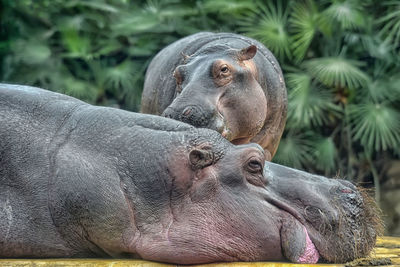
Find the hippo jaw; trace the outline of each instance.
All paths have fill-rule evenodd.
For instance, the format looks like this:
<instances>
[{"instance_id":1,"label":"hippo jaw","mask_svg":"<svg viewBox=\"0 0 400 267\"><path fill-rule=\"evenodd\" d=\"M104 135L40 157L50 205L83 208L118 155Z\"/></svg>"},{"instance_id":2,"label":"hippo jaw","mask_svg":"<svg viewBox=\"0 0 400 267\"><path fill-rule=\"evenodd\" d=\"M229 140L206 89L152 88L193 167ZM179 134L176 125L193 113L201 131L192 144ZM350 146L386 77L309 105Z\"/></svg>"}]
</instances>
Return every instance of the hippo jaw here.
<instances>
[{"instance_id":1,"label":"hippo jaw","mask_svg":"<svg viewBox=\"0 0 400 267\"><path fill-rule=\"evenodd\" d=\"M268 231L274 232L267 237L263 238L264 243L258 240L250 240L257 237L252 232L248 236L231 234L218 225L224 225L229 216L222 220L214 222L206 217L215 218L220 214L210 212L210 208L201 209L205 217L197 216L195 222L190 222L184 220L179 224L180 219L176 217L176 221L168 224L168 229L163 231L165 237L155 245L154 239L146 242L156 247L158 251L147 254L149 250L145 249L145 253L139 254L145 258L159 261L183 264L195 264L225 261L263 261L267 260L278 261L284 260L284 257L292 262L307 264L313 264L319 261L326 262L343 263L359 257L367 256L374 245L377 233L374 225L369 226L370 230L364 233L358 240L350 236L354 231L354 227L347 229L347 222L337 233L344 233L343 238L340 234L334 233L327 234L319 232L320 230L307 221L303 223L286 210L281 210L279 205L273 212L265 215L274 217L279 216L279 220L273 221L278 225L280 221L283 221L282 225L273 230L271 226L265 231L261 231L260 236L264 235ZM243 225L243 221L233 219L233 224ZM190 228L184 226L195 223L196 227ZM263 251L256 250L258 246L263 246ZM182 237L189 235L195 238L194 239ZM239 230L232 227L231 231ZM328 222L322 227L328 227ZM248 227L252 227L251 222ZM279 247L275 251L274 247ZM223 212L222 208L219 212Z\"/></svg>"},{"instance_id":2,"label":"hippo jaw","mask_svg":"<svg viewBox=\"0 0 400 267\"><path fill-rule=\"evenodd\" d=\"M336 263L344 263L362 257L367 257L375 244L376 238L381 232L381 222L377 214L376 205L352 216L344 208L338 207L340 211L337 218L324 218L323 212L319 210L321 218L316 220L315 214L308 217L299 216L300 220L294 217L290 210L288 213L292 218L284 222L280 233L283 255L292 262L312 264L318 261ZM368 195L361 194L367 197L367 204L370 201ZM295 217L300 215L296 212Z\"/></svg>"},{"instance_id":3,"label":"hippo jaw","mask_svg":"<svg viewBox=\"0 0 400 267\"><path fill-rule=\"evenodd\" d=\"M280 166L269 162L264 169L264 175L268 177L270 182L268 190L272 196L283 204L283 209L295 217L303 226L316 249L322 261L338 263L348 262L357 258L367 256L375 245L376 237L382 234L383 228L380 210L370 196L363 189L358 188L348 181L337 179L330 179L320 176L310 174L297 170ZM290 254L284 253L286 257L293 261L297 262L298 256L294 258ZM286 250L291 249L290 244ZM281 177L277 177L278 172Z\"/></svg>"},{"instance_id":4,"label":"hippo jaw","mask_svg":"<svg viewBox=\"0 0 400 267\"><path fill-rule=\"evenodd\" d=\"M379 216L380 212L375 202L361 189L358 191L343 194L350 195L348 199L345 195L348 201L358 201L347 206L346 203L338 206L338 213L336 218L328 218L320 217L324 222L320 225L309 218L307 219L307 226L310 236L317 248L322 258L327 262L344 263L362 257L367 257L375 245L377 236L381 235L383 231L382 221ZM333 248L335 253L331 253Z\"/></svg>"}]
</instances>

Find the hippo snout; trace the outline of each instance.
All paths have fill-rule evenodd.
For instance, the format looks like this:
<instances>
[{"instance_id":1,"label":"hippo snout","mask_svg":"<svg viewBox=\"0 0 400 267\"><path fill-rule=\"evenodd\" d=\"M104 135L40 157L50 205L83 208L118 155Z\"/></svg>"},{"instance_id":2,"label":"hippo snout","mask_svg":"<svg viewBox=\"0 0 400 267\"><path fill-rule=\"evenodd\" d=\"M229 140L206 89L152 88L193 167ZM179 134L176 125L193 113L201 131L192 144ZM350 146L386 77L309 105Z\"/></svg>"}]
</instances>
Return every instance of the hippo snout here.
<instances>
[{"instance_id":1,"label":"hippo snout","mask_svg":"<svg viewBox=\"0 0 400 267\"><path fill-rule=\"evenodd\" d=\"M169 118L187 123L199 128L207 128L212 129L220 133L229 133L228 129L226 128L226 124L223 117L220 113L215 110L204 108L198 105L194 105L184 106L181 108L177 108L171 105L172 106L167 107L162 114L163 117ZM228 139L229 139L229 136L223 136Z\"/></svg>"},{"instance_id":2,"label":"hippo snout","mask_svg":"<svg viewBox=\"0 0 400 267\"><path fill-rule=\"evenodd\" d=\"M363 188L357 188L353 185L349 185L347 181L338 180L339 185L331 189L331 204L336 210L335 216L320 216L319 225L313 224L314 229L319 229L319 233L325 240L319 243L321 253L325 259L331 262L347 262L355 258L367 256L375 244L376 239L382 232L382 223L380 217L380 211L376 204ZM332 253L332 247L336 247L336 253Z\"/></svg>"},{"instance_id":3,"label":"hippo snout","mask_svg":"<svg viewBox=\"0 0 400 267\"><path fill-rule=\"evenodd\" d=\"M346 262L358 257L367 256L374 246L376 238L382 231L382 226L379 209L376 204L364 190L345 180L339 179L329 179L325 177L310 174L270 163L265 163L264 174L269 180L268 189L278 202L282 202L281 206L304 225L321 258L329 262ZM289 244L285 251L295 250L295 245ZM296 261L298 254L292 260Z\"/></svg>"},{"instance_id":4,"label":"hippo snout","mask_svg":"<svg viewBox=\"0 0 400 267\"><path fill-rule=\"evenodd\" d=\"M181 109L176 109L172 107L168 107L162 114L162 116L169 118L170 118L191 124L197 127L206 127L208 124L212 116L212 114L205 112L202 108L192 105L194 106L188 106L184 107Z\"/></svg>"},{"instance_id":5,"label":"hippo snout","mask_svg":"<svg viewBox=\"0 0 400 267\"><path fill-rule=\"evenodd\" d=\"M162 116L168 118L174 118L176 115L175 116L176 112L173 108L169 107L168 106L161 115Z\"/></svg>"}]
</instances>

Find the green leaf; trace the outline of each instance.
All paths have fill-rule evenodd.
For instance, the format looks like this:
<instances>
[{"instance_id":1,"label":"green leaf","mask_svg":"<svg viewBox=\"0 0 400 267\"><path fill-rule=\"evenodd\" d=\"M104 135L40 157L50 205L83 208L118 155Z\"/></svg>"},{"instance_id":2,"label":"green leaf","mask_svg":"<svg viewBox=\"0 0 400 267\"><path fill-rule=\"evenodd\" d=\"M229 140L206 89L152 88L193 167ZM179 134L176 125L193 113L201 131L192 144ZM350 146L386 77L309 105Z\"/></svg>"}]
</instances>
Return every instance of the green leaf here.
<instances>
[{"instance_id":1,"label":"green leaf","mask_svg":"<svg viewBox=\"0 0 400 267\"><path fill-rule=\"evenodd\" d=\"M51 55L51 51L49 47L48 47L46 43L41 43L34 40L30 40L26 41L24 40L20 40L16 42L16 47L14 47L14 52L16 55L17 60L21 60L23 62L30 65L35 65L40 64L48 60Z\"/></svg>"},{"instance_id":2,"label":"green leaf","mask_svg":"<svg viewBox=\"0 0 400 267\"><path fill-rule=\"evenodd\" d=\"M395 60L393 56L394 48L389 39L383 40L377 36L372 36L371 34L363 33L347 32L344 37L347 43L362 53L368 52L371 57L373 57L384 60L386 62L391 62Z\"/></svg>"},{"instance_id":3,"label":"green leaf","mask_svg":"<svg viewBox=\"0 0 400 267\"><path fill-rule=\"evenodd\" d=\"M330 173L335 171L337 169L336 166L337 155L338 153L334 142L332 138L330 137L323 137L316 141L315 144L313 151L313 156L316 168L326 173Z\"/></svg>"},{"instance_id":4,"label":"green leaf","mask_svg":"<svg viewBox=\"0 0 400 267\"><path fill-rule=\"evenodd\" d=\"M64 87L61 91L66 94L83 100L92 103L94 103L96 99L97 95L97 88L95 87L90 83L82 80L76 79L71 76L64 79Z\"/></svg>"},{"instance_id":5,"label":"green leaf","mask_svg":"<svg viewBox=\"0 0 400 267\"><path fill-rule=\"evenodd\" d=\"M340 107L333 103L333 97L330 92L317 87L312 84L311 76L306 73L290 73L286 75L288 88L289 88L288 105L288 119L287 124L289 128L297 127L320 126L329 122L334 117L338 117L340 113Z\"/></svg>"},{"instance_id":6,"label":"green leaf","mask_svg":"<svg viewBox=\"0 0 400 267\"><path fill-rule=\"evenodd\" d=\"M287 166L295 168L302 168L307 165L311 161L312 141L312 137L310 132L289 132L288 135L282 137L276 154L273 159L274 162Z\"/></svg>"},{"instance_id":7,"label":"green leaf","mask_svg":"<svg viewBox=\"0 0 400 267\"><path fill-rule=\"evenodd\" d=\"M315 35L317 28L318 24L316 23L318 18L318 13L315 5L312 0L301 2L302 1L295 2L292 6L292 10L291 17L289 20L291 27L292 36L293 42L292 40L291 46L296 62L300 62L304 57Z\"/></svg>"},{"instance_id":8,"label":"green leaf","mask_svg":"<svg viewBox=\"0 0 400 267\"><path fill-rule=\"evenodd\" d=\"M91 46L89 36L82 32L82 30L85 20L84 16L79 15L69 18L61 18L58 22L58 27L61 34L63 44L66 50L67 50L64 56L69 57L79 57L90 58Z\"/></svg>"},{"instance_id":9,"label":"green leaf","mask_svg":"<svg viewBox=\"0 0 400 267\"><path fill-rule=\"evenodd\" d=\"M291 59L290 43L290 39L287 27L288 20L286 9L284 12L280 1L276 6L271 2L269 1L265 4L258 2L258 9L245 16L239 23L241 26L240 30L250 36L260 41L265 44L267 48L271 50L278 58L283 59L285 56Z\"/></svg>"},{"instance_id":10,"label":"green leaf","mask_svg":"<svg viewBox=\"0 0 400 267\"><path fill-rule=\"evenodd\" d=\"M398 46L400 39L400 5L399 1L389 1L384 3L387 7L387 9L386 14L377 20L375 23L381 27L380 34L389 40L396 46Z\"/></svg>"},{"instance_id":11,"label":"green leaf","mask_svg":"<svg viewBox=\"0 0 400 267\"><path fill-rule=\"evenodd\" d=\"M105 81L105 87L108 87L112 89L118 89L122 88L124 92L128 92L134 88L134 74L135 68L131 62L127 60L122 63L116 66L108 67L110 68L105 69L104 73Z\"/></svg>"},{"instance_id":12,"label":"green leaf","mask_svg":"<svg viewBox=\"0 0 400 267\"><path fill-rule=\"evenodd\" d=\"M400 112L386 103L378 103L368 102L366 103L349 105L351 123L352 127L353 139L361 142L368 152L373 150L377 151L384 150L391 148L395 150L399 149L400 141Z\"/></svg>"},{"instance_id":13,"label":"green leaf","mask_svg":"<svg viewBox=\"0 0 400 267\"><path fill-rule=\"evenodd\" d=\"M158 43L151 40L147 38L132 38L131 42L132 44L127 50L128 53L133 56L153 56L157 51L158 47Z\"/></svg>"},{"instance_id":14,"label":"green leaf","mask_svg":"<svg viewBox=\"0 0 400 267\"><path fill-rule=\"evenodd\" d=\"M76 16L66 17L62 17L57 20L57 27L61 32L64 30L72 30L79 31L83 29L83 24L84 26L86 16L78 15L74 15Z\"/></svg>"},{"instance_id":15,"label":"green leaf","mask_svg":"<svg viewBox=\"0 0 400 267\"><path fill-rule=\"evenodd\" d=\"M99 0L93 1L85 0L87 1L82 1L76 0L78 1L68 1L66 4L67 7L78 7L76 6L87 7L93 9L114 13L118 13L118 9L114 6L107 4Z\"/></svg>"},{"instance_id":16,"label":"green leaf","mask_svg":"<svg viewBox=\"0 0 400 267\"><path fill-rule=\"evenodd\" d=\"M397 98L398 100L399 98L399 91L392 87L392 83L395 83L395 81L390 82L387 76L383 79L379 79L375 80L363 88L365 89L360 92L361 99L365 100L369 99L371 102L392 101Z\"/></svg>"},{"instance_id":17,"label":"green leaf","mask_svg":"<svg viewBox=\"0 0 400 267\"><path fill-rule=\"evenodd\" d=\"M161 21L157 15L153 13L144 11L138 11L129 16L126 14L124 14L118 18L116 22L111 25L111 29L114 31L113 34L114 36L123 35L128 35L135 34L143 32L160 32L164 31L166 25L160 25Z\"/></svg>"},{"instance_id":18,"label":"green leaf","mask_svg":"<svg viewBox=\"0 0 400 267\"><path fill-rule=\"evenodd\" d=\"M348 0L346 1L333 1L333 4L326 9L323 13L323 15L330 19L332 23L339 22L343 29L356 29L363 28L365 24L365 20L366 14L364 14L361 8L359 3L356 1Z\"/></svg>"},{"instance_id":19,"label":"green leaf","mask_svg":"<svg viewBox=\"0 0 400 267\"><path fill-rule=\"evenodd\" d=\"M254 1L248 0L233 0L229 1L223 0L206 0L204 4L204 8L206 12L208 12L213 13L217 11L227 15L234 15L236 16L244 13L255 8L255 6Z\"/></svg>"},{"instance_id":20,"label":"green leaf","mask_svg":"<svg viewBox=\"0 0 400 267\"><path fill-rule=\"evenodd\" d=\"M114 39L108 40L102 40L98 43L94 45L96 45L96 48L92 49L94 50L93 55L94 57L105 56L119 51L123 49L123 44Z\"/></svg>"},{"instance_id":21,"label":"green leaf","mask_svg":"<svg viewBox=\"0 0 400 267\"><path fill-rule=\"evenodd\" d=\"M65 57L76 57L91 58L90 52L91 50L90 39L84 36L79 35L77 31L70 29L72 30L66 30L62 32L63 40L63 42L68 51L65 55Z\"/></svg>"},{"instance_id":22,"label":"green leaf","mask_svg":"<svg viewBox=\"0 0 400 267\"><path fill-rule=\"evenodd\" d=\"M390 96L388 96L388 100L391 101L395 102L396 101L400 102L400 76L397 72L396 75L390 76L386 76L388 88L389 93L390 91ZM400 110L400 108L397 108L397 110Z\"/></svg>"},{"instance_id":23,"label":"green leaf","mask_svg":"<svg viewBox=\"0 0 400 267\"><path fill-rule=\"evenodd\" d=\"M160 1L156 1L148 0L147 3L144 8L144 11L150 14L157 16L160 20L164 20L170 18L175 18L180 17L197 15L200 11L196 9L186 5L179 5L179 1L168 0Z\"/></svg>"},{"instance_id":24,"label":"green leaf","mask_svg":"<svg viewBox=\"0 0 400 267\"><path fill-rule=\"evenodd\" d=\"M358 87L365 86L370 80L368 76L362 71L357 67L361 65L361 62L353 60L346 59L339 57L324 57L322 58L317 58L309 60L304 62L304 65L308 72L320 82L325 85L329 86L338 87L347 87L353 89Z\"/></svg>"}]
</instances>

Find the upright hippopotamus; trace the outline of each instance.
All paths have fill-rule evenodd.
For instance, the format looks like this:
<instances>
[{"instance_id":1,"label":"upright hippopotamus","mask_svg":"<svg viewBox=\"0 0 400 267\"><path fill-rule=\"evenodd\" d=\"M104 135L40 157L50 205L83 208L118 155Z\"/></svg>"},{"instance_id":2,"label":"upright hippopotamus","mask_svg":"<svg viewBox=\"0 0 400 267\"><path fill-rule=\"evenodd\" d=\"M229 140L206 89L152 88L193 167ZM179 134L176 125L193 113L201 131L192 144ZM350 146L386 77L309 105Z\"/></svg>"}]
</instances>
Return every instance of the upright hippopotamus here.
<instances>
[{"instance_id":1,"label":"upright hippopotamus","mask_svg":"<svg viewBox=\"0 0 400 267\"><path fill-rule=\"evenodd\" d=\"M269 50L256 40L241 35L229 33L217 33L203 32L186 37L171 44L159 52L151 62L146 73L141 105L141 112L150 114L161 115L188 123L197 127L209 128L217 131L234 144L242 144L252 142L258 143L264 148L267 161L271 159L275 153L285 125L287 105L287 94L281 70L277 61Z\"/></svg>"},{"instance_id":2,"label":"upright hippopotamus","mask_svg":"<svg viewBox=\"0 0 400 267\"><path fill-rule=\"evenodd\" d=\"M180 264L188 264L230 261L290 260L294 262L313 263L320 261L343 262L368 254L374 245L380 222L374 204L359 190L349 182L312 175L265 161L264 151L258 144L233 145L215 131L208 129L199 129L181 122L157 116L133 113L112 108L93 106L67 96L32 87L0 84L0 257L128 257Z\"/></svg>"}]
</instances>

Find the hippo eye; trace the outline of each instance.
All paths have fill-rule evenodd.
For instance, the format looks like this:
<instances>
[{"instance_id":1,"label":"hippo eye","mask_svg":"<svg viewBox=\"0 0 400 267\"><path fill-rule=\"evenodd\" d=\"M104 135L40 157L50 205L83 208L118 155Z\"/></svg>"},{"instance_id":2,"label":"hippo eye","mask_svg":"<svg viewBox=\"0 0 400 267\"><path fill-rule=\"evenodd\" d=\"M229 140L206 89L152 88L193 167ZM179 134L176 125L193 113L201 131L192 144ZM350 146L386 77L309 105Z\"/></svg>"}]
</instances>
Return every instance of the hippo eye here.
<instances>
[{"instance_id":1,"label":"hippo eye","mask_svg":"<svg viewBox=\"0 0 400 267\"><path fill-rule=\"evenodd\" d=\"M248 162L248 168L250 172L254 173L262 171L263 169L261 162L257 160L253 159Z\"/></svg>"},{"instance_id":2,"label":"hippo eye","mask_svg":"<svg viewBox=\"0 0 400 267\"><path fill-rule=\"evenodd\" d=\"M221 73L226 74L229 72L229 69L227 65L222 65L220 69Z\"/></svg>"},{"instance_id":3,"label":"hippo eye","mask_svg":"<svg viewBox=\"0 0 400 267\"><path fill-rule=\"evenodd\" d=\"M246 178L248 182L256 186L260 186L263 187L267 185L267 181L265 177L263 175L263 166L262 162L259 159L255 158L251 158L246 164L245 169L248 171L248 175L246 175Z\"/></svg>"}]
</instances>

